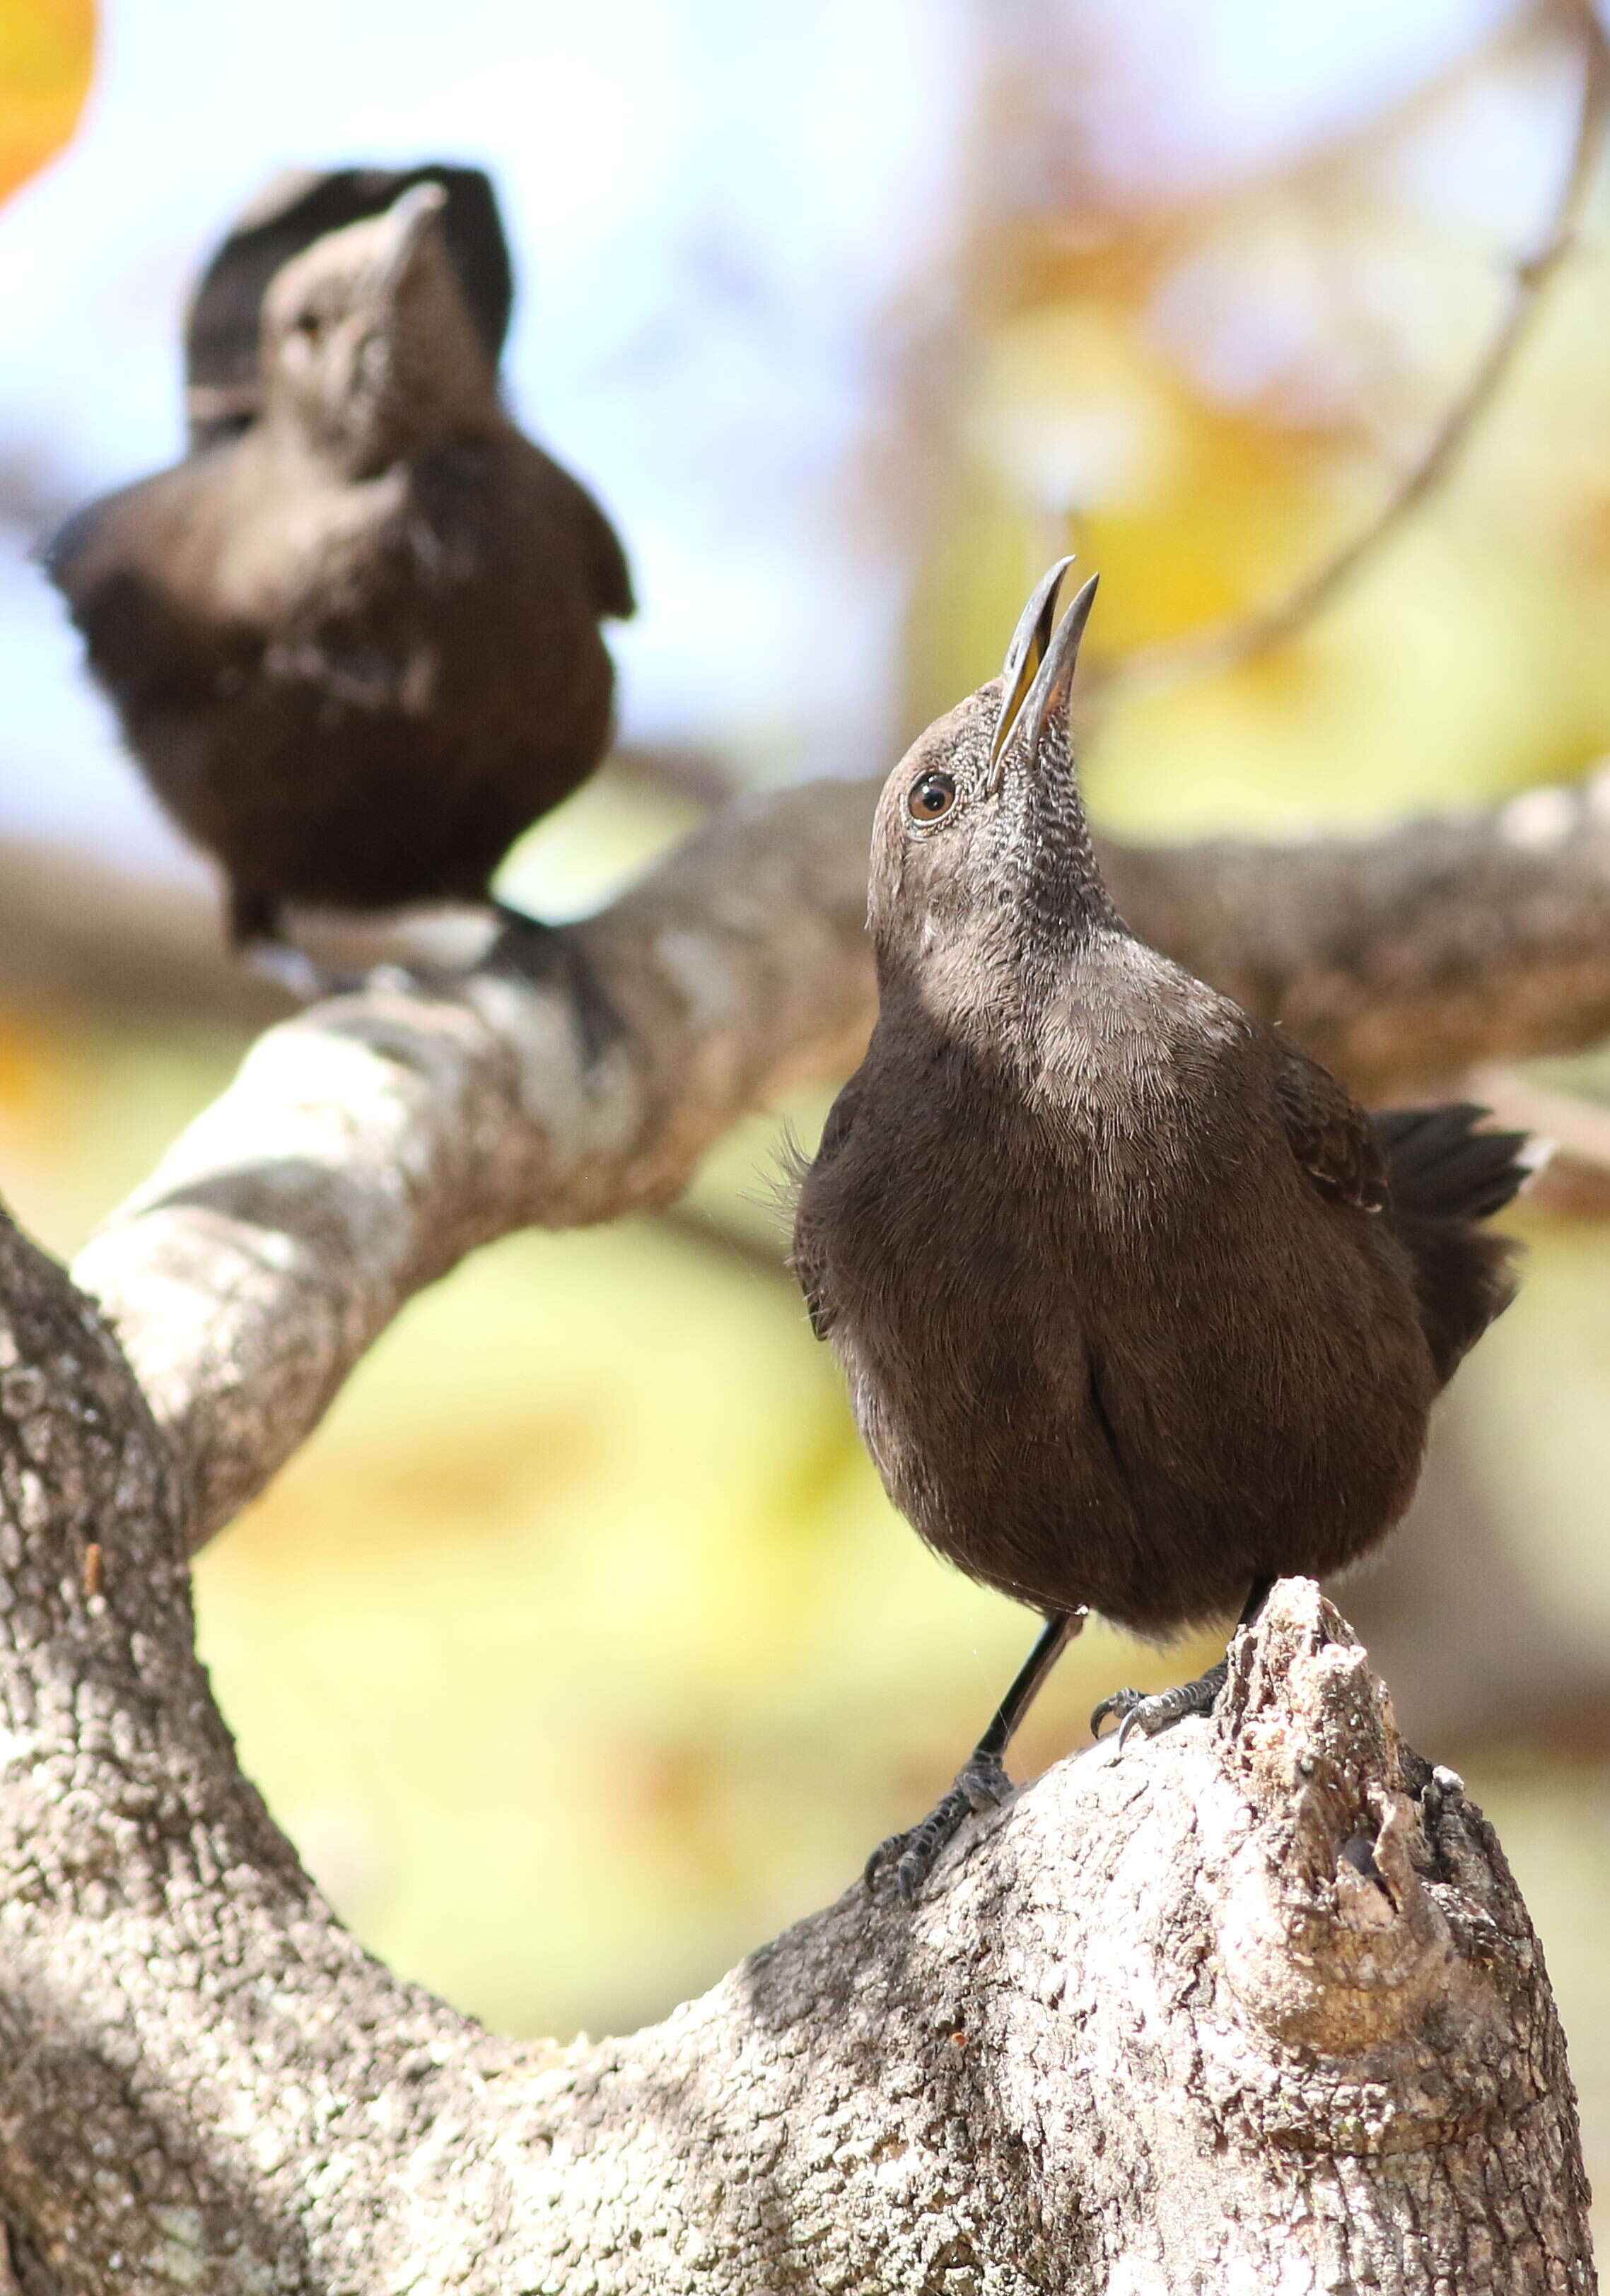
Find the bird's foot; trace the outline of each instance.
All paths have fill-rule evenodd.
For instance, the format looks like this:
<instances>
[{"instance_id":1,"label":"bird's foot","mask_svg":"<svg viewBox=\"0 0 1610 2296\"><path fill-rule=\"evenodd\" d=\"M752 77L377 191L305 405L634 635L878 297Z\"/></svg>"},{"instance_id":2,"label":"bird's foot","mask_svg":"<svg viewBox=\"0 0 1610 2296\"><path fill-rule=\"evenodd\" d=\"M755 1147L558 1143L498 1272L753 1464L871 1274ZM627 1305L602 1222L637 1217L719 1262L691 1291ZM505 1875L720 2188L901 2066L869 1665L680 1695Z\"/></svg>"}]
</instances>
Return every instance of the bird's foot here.
<instances>
[{"instance_id":1,"label":"bird's foot","mask_svg":"<svg viewBox=\"0 0 1610 2296\"><path fill-rule=\"evenodd\" d=\"M954 1784L924 1821L906 1832L891 1836L877 1846L867 1859L864 1877L868 1890L875 1892L885 1874L891 1869L898 1891L908 1903L915 1899L941 1854L969 1816L999 1806L1009 1797L1014 1788L999 1757L975 1754L959 1773Z\"/></svg>"},{"instance_id":2,"label":"bird's foot","mask_svg":"<svg viewBox=\"0 0 1610 2296\"><path fill-rule=\"evenodd\" d=\"M362 975L335 971L285 941L251 943L244 951L251 969L304 1004L338 995L350 993L363 985Z\"/></svg>"},{"instance_id":3,"label":"bird's foot","mask_svg":"<svg viewBox=\"0 0 1610 2296\"><path fill-rule=\"evenodd\" d=\"M564 928L548 925L497 899L491 905L501 928L482 962L486 969L509 972L539 986L556 986L570 995L583 1065L590 1070L623 1032L623 1024L575 937Z\"/></svg>"},{"instance_id":4,"label":"bird's foot","mask_svg":"<svg viewBox=\"0 0 1610 2296\"><path fill-rule=\"evenodd\" d=\"M1089 1722L1093 1735L1099 1738L1103 1724L1113 1716L1121 1718L1117 1737L1120 1752L1134 1731L1146 1736L1154 1735L1187 1716L1210 1714L1228 1676L1228 1661L1220 1660L1196 1679L1148 1696L1129 1687L1113 1693L1096 1707Z\"/></svg>"}]
</instances>

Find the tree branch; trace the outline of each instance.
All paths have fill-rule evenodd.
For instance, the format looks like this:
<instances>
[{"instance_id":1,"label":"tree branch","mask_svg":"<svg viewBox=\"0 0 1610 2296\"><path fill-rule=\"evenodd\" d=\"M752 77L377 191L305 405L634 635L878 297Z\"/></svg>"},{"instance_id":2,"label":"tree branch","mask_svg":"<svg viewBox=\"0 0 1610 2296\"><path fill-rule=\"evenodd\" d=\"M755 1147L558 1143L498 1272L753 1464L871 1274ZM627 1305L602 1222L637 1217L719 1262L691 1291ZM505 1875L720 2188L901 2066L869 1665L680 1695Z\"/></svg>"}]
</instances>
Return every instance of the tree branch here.
<instances>
[{"instance_id":1,"label":"tree branch","mask_svg":"<svg viewBox=\"0 0 1610 2296\"><path fill-rule=\"evenodd\" d=\"M522 1225L579 1226L680 1193L700 1154L741 1114L793 1079L852 1065L868 1024L871 983L863 930L870 791L842 784L740 803L577 936L623 1029L591 1068L563 986L533 988L483 972L456 996L374 992L319 1005L259 1039L231 1090L182 1137L148 1184L80 1259L80 1274L112 1311L193 1495L197 1542L226 1521L296 1448L360 1356L405 1300L476 1245Z\"/></svg>"},{"instance_id":2,"label":"tree branch","mask_svg":"<svg viewBox=\"0 0 1610 2296\"><path fill-rule=\"evenodd\" d=\"M750 2296L814 2287L1098 2292L1224 2285L1589 2292L1586 2204L1569 2083L1537 1944L1488 1829L1401 1746L1361 1651L1306 1581L1286 1582L1239 1651L1220 1725L1189 1724L1121 1759L1110 1742L1064 1765L958 1845L915 1911L853 1890L658 2028L596 2046L506 2045L382 1970L341 1931L243 1779L192 1650L183 1494L131 1377L90 1308L8 1223L0 1236L0 1526L8 1597L1 1617L0 2198L29 2288L66 2296L170 2296L176 2284L221 2296L357 2296L587 2288L607 2296Z\"/></svg>"},{"instance_id":3,"label":"tree branch","mask_svg":"<svg viewBox=\"0 0 1610 2296\"><path fill-rule=\"evenodd\" d=\"M1604 35L1589 6L1573 10L1581 49L1581 91L1574 132L1558 195L1538 248L1511 265L1502 313L1479 360L1415 459L1371 518L1269 606L1211 629L1134 649L1104 664L1093 664L1084 682L1087 699L1109 701L1114 690L1168 679L1223 672L1256 660L1295 636L1383 549L1403 522L1446 480L1510 372L1534 320L1545 288L1569 252L1601 150L1610 86L1610 63Z\"/></svg>"}]
</instances>

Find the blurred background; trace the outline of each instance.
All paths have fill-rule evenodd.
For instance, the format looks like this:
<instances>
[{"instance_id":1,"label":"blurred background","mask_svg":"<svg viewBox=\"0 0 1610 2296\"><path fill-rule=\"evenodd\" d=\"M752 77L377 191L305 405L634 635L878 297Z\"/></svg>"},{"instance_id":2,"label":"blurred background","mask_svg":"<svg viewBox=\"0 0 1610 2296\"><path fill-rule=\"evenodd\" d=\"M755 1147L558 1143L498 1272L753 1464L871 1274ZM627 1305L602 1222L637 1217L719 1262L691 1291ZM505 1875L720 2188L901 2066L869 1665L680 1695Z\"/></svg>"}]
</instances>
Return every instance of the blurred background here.
<instances>
[{"instance_id":1,"label":"blurred background","mask_svg":"<svg viewBox=\"0 0 1610 2296\"><path fill-rule=\"evenodd\" d=\"M586 910L695 823L713 788L885 768L914 730L995 668L1028 583L1064 546L1105 575L1091 654L1113 666L1087 762L1101 822L1138 837L1303 833L1498 799L1592 769L1610 748L1610 218L1601 171L1535 313L1522 308L1581 149L1583 20L1567 9L1474 0L827 0L783 12L719 0L620 0L607 12L506 0L284 0L274 10L175 1L0 0L0 1185L27 1226L67 1253L224 1082L274 997L221 958L209 873L168 831L121 751L30 545L60 513L180 449L179 330L189 283L240 205L280 166L461 158L494 174L521 279L507 382L517 415L599 493L628 542L642 611L612 639L621 675L621 758L513 857L506 890L553 916ZM851 1880L875 1840L928 1808L1025 1649L1032 1621L931 1561L885 1505L780 1258L767 1194L782 1114L809 1136L829 1095L752 1121L712 1159L685 1218L505 1241L416 1302L365 1365L308 1450L197 1569L203 1648L248 1767L345 1915L393 1964L507 2030L595 2033L653 2018ZM1545 1941L1582 2092L1589 2171L1610 2192L1610 1227L1532 1214L1527 1287L1462 1375L1401 1559L1352 1595L1423 1751L1459 1767L1499 1825ZM1241 626L1376 520L1513 317L1526 323L1458 459L1325 610L1252 659L1192 655L1193 636ZM1090 1704L1118 1683L1174 1680L1207 1652L1155 1654L1095 1630L1065 1661L1017 1757L1031 1771L1081 1740ZM1589 1101L1610 1095L1610 1068L1590 1057L1540 1072ZM1430 1561L1457 1555L1462 1603L1445 1610Z\"/></svg>"}]
</instances>

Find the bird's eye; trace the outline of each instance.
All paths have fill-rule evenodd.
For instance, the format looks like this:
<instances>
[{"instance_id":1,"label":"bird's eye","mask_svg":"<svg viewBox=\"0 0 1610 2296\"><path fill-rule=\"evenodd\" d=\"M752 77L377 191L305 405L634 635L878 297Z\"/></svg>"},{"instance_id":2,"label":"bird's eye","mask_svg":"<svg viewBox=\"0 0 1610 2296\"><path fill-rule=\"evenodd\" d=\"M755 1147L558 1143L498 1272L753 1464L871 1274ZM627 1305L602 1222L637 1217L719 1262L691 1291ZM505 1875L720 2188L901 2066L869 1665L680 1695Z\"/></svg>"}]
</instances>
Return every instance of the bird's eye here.
<instances>
[{"instance_id":1,"label":"bird's eye","mask_svg":"<svg viewBox=\"0 0 1610 2296\"><path fill-rule=\"evenodd\" d=\"M306 309L298 314L293 323L293 331L309 342L316 341L323 331L324 324L323 315L316 311Z\"/></svg>"},{"instance_id":2,"label":"bird's eye","mask_svg":"<svg viewBox=\"0 0 1610 2296\"><path fill-rule=\"evenodd\" d=\"M957 800L956 783L951 775L934 769L923 775L911 788L908 799L908 811L912 819L920 823L930 823L941 819L952 810Z\"/></svg>"}]
</instances>

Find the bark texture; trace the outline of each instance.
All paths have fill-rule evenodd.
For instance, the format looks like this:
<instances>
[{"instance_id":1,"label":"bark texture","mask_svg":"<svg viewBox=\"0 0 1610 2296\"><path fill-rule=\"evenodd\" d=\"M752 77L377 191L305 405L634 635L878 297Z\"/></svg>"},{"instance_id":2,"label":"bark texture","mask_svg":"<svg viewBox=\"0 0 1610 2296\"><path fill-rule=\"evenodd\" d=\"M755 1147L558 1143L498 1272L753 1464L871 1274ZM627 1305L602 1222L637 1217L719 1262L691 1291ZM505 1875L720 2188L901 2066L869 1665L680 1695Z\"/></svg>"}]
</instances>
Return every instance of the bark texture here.
<instances>
[{"instance_id":1,"label":"bark texture","mask_svg":"<svg viewBox=\"0 0 1610 2296\"><path fill-rule=\"evenodd\" d=\"M1362 1651L1310 1583L1286 1581L1239 1651L1222 1715L1119 1756L1110 1742L1067 1762L960 1841L915 1910L852 1890L655 2029L571 2049L500 2043L374 1964L341 1929L242 1776L192 1650L183 1490L128 1370L93 1308L9 1224L0 1234L0 2193L22 2287L67 2296L207 2290L210 2296L426 2296L426 2292L765 2296L809 2289L1153 2296L1226 2291L1585 2292L1593 2287L1572 2095L1540 1951L1494 1841L1452 1781L1406 1756Z\"/></svg>"}]
</instances>

